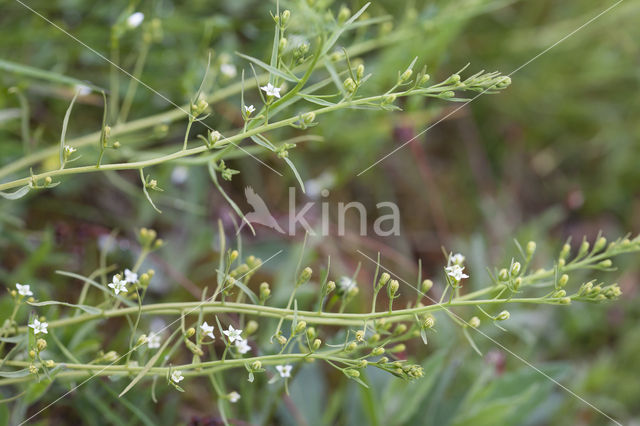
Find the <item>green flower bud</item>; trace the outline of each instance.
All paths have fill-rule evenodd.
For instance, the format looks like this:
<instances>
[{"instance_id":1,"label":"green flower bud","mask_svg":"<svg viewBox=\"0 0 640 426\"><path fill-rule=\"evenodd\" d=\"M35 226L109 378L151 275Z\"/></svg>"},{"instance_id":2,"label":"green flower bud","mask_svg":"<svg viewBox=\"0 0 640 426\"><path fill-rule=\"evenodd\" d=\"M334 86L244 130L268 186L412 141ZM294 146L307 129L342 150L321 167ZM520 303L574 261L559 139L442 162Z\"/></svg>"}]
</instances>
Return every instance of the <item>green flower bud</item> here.
<instances>
[{"instance_id":1,"label":"green flower bud","mask_svg":"<svg viewBox=\"0 0 640 426\"><path fill-rule=\"evenodd\" d=\"M428 315L428 316L424 318L421 324L422 328L429 329L434 327L435 323L435 319L432 315Z\"/></svg>"},{"instance_id":2,"label":"green flower bud","mask_svg":"<svg viewBox=\"0 0 640 426\"><path fill-rule=\"evenodd\" d=\"M520 288L522 283L522 279L521 277L517 277L513 282L513 289L516 291Z\"/></svg>"},{"instance_id":3,"label":"green flower bud","mask_svg":"<svg viewBox=\"0 0 640 426\"><path fill-rule=\"evenodd\" d=\"M565 287L568 282L569 278L570 277L566 274L563 274L558 281L558 287L561 288Z\"/></svg>"},{"instance_id":4,"label":"green flower bud","mask_svg":"<svg viewBox=\"0 0 640 426\"><path fill-rule=\"evenodd\" d=\"M384 272L383 272L380 277L380 278L378 282L378 289L379 289L386 285L388 282L390 278L390 276L388 273Z\"/></svg>"},{"instance_id":5,"label":"green flower bud","mask_svg":"<svg viewBox=\"0 0 640 426\"><path fill-rule=\"evenodd\" d=\"M598 263L597 266L603 268L610 268L612 265L612 261L609 259L605 259Z\"/></svg>"},{"instance_id":6,"label":"green flower bud","mask_svg":"<svg viewBox=\"0 0 640 426\"><path fill-rule=\"evenodd\" d=\"M47 368L53 368L55 366L55 362L52 360L46 360L44 363Z\"/></svg>"},{"instance_id":7,"label":"green flower bud","mask_svg":"<svg viewBox=\"0 0 640 426\"><path fill-rule=\"evenodd\" d=\"M335 290L335 288L336 286L334 281L328 281L326 287L326 294L328 294Z\"/></svg>"},{"instance_id":8,"label":"green flower bud","mask_svg":"<svg viewBox=\"0 0 640 426\"><path fill-rule=\"evenodd\" d=\"M516 276L520 273L521 269L521 264L517 261L513 263L511 269L511 274L512 276Z\"/></svg>"},{"instance_id":9,"label":"green flower bud","mask_svg":"<svg viewBox=\"0 0 640 426\"><path fill-rule=\"evenodd\" d=\"M364 330L358 330L355 334L356 340L359 342L364 342L364 338L365 334Z\"/></svg>"},{"instance_id":10,"label":"green flower bud","mask_svg":"<svg viewBox=\"0 0 640 426\"><path fill-rule=\"evenodd\" d=\"M374 344L380 340L380 334L376 333L377 334L373 334L369 339L369 343L371 344Z\"/></svg>"},{"instance_id":11,"label":"green flower bud","mask_svg":"<svg viewBox=\"0 0 640 426\"><path fill-rule=\"evenodd\" d=\"M384 96L382 101L382 105L389 105L393 103L396 99L396 95L394 94L389 94Z\"/></svg>"},{"instance_id":12,"label":"green flower bud","mask_svg":"<svg viewBox=\"0 0 640 426\"><path fill-rule=\"evenodd\" d=\"M262 364L261 361L257 360L251 364L252 371L253 370L260 370L262 368Z\"/></svg>"},{"instance_id":13,"label":"green flower bud","mask_svg":"<svg viewBox=\"0 0 640 426\"><path fill-rule=\"evenodd\" d=\"M389 285L389 293L390 297L393 297L395 295L399 288L399 284L397 280L391 280L390 284Z\"/></svg>"},{"instance_id":14,"label":"green flower bud","mask_svg":"<svg viewBox=\"0 0 640 426\"><path fill-rule=\"evenodd\" d=\"M383 347L377 347L373 349L371 353L371 356L380 356L380 355L384 354L385 350Z\"/></svg>"},{"instance_id":15,"label":"green flower bud","mask_svg":"<svg viewBox=\"0 0 640 426\"><path fill-rule=\"evenodd\" d=\"M310 340L312 340L317 336L316 329L313 327L308 327L306 331L307 338Z\"/></svg>"},{"instance_id":16,"label":"green flower bud","mask_svg":"<svg viewBox=\"0 0 640 426\"><path fill-rule=\"evenodd\" d=\"M185 335L188 339L189 338L195 335L196 331L195 328L191 327L192 328L187 329Z\"/></svg>"},{"instance_id":17,"label":"green flower bud","mask_svg":"<svg viewBox=\"0 0 640 426\"><path fill-rule=\"evenodd\" d=\"M566 262L567 261L563 258L562 258L558 260L558 266L561 267L565 266Z\"/></svg>"},{"instance_id":18,"label":"green flower bud","mask_svg":"<svg viewBox=\"0 0 640 426\"><path fill-rule=\"evenodd\" d=\"M566 296L566 291L561 289L555 292L554 291L553 297L556 298L562 298Z\"/></svg>"},{"instance_id":19,"label":"green flower bud","mask_svg":"<svg viewBox=\"0 0 640 426\"><path fill-rule=\"evenodd\" d=\"M561 250L559 257L559 259L567 259L565 258L569 255L571 248L569 244L564 244Z\"/></svg>"},{"instance_id":20,"label":"green flower bud","mask_svg":"<svg viewBox=\"0 0 640 426\"><path fill-rule=\"evenodd\" d=\"M389 358L387 357L383 357L377 362L381 364L385 364L389 362Z\"/></svg>"},{"instance_id":21,"label":"green flower bud","mask_svg":"<svg viewBox=\"0 0 640 426\"><path fill-rule=\"evenodd\" d=\"M36 346L39 353L47 348L47 343L44 339L40 338L36 340Z\"/></svg>"},{"instance_id":22,"label":"green flower bud","mask_svg":"<svg viewBox=\"0 0 640 426\"><path fill-rule=\"evenodd\" d=\"M345 369L344 372L347 376L355 378L358 378L360 375L359 371L358 371L354 369Z\"/></svg>"},{"instance_id":23,"label":"green flower bud","mask_svg":"<svg viewBox=\"0 0 640 426\"><path fill-rule=\"evenodd\" d=\"M29 353L30 358L32 358L32 359L36 357L36 352L34 350L30 350Z\"/></svg>"},{"instance_id":24,"label":"green flower bud","mask_svg":"<svg viewBox=\"0 0 640 426\"><path fill-rule=\"evenodd\" d=\"M345 88L349 93L353 93L356 91L357 87L357 85L355 81L350 77L343 82L344 89Z\"/></svg>"},{"instance_id":25,"label":"green flower bud","mask_svg":"<svg viewBox=\"0 0 640 426\"><path fill-rule=\"evenodd\" d=\"M349 8L342 6L339 12L338 17L338 22L341 24L348 20L351 16L351 12Z\"/></svg>"},{"instance_id":26,"label":"green flower bud","mask_svg":"<svg viewBox=\"0 0 640 426\"><path fill-rule=\"evenodd\" d=\"M259 290L260 296L260 300L264 302L270 295L270 290L268 282L264 282L260 284Z\"/></svg>"},{"instance_id":27,"label":"green flower bud","mask_svg":"<svg viewBox=\"0 0 640 426\"><path fill-rule=\"evenodd\" d=\"M148 342L146 341L148 340L146 335L144 334L137 339L136 346L141 346Z\"/></svg>"},{"instance_id":28,"label":"green flower bud","mask_svg":"<svg viewBox=\"0 0 640 426\"><path fill-rule=\"evenodd\" d=\"M536 250L536 244L534 241L530 241L527 243L526 250L526 254L528 259L530 259L534 254Z\"/></svg>"},{"instance_id":29,"label":"green flower bud","mask_svg":"<svg viewBox=\"0 0 640 426\"><path fill-rule=\"evenodd\" d=\"M243 333L245 336L249 336L256 332L259 326L257 322L254 320L250 320L246 325Z\"/></svg>"},{"instance_id":30,"label":"green flower bud","mask_svg":"<svg viewBox=\"0 0 640 426\"><path fill-rule=\"evenodd\" d=\"M286 38L284 37L282 37L279 42L279 43L278 47L280 52L284 51L286 49L288 42Z\"/></svg>"},{"instance_id":31,"label":"green flower bud","mask_svg":"<svg viewBox=\"0 0 640 426\"><path fill-rule=\"evenodd\" d=\"M422 75L419 81L419 85L423 85L429 81L430 77L430 75L429 74L425 74L423 75Z\"/></svg>"},{"instance_id":32,"label":"green flower bud","mask_svg":"<svg viewBox=\"0 0 640 426\"><path fill-rule=\"evenodd\" d=\"M594 253L599 251L603 249L606 246L607 242L606 238L605 237L602 237L598 238L593 247Z\"/></svg>"},{"instance_id":33,"label":"green flower bud","mask_svg":"<svg viewBox=\"0 0 640 426\"><path fill-rule=\"evenodd\" d=\"M414 72L410 69L408 69L405 71L400 75L399 82L402 83L410 79L413 73Z\"/></svg>"},{"instance_id":34,"label":"green flower bud","mask_svg":"<svg viewBox=\"0 0 640 426\"><path fill-rule=\"evenodd\" d=\"M319 339L317 338L313 341L312 346L312 348L314 351L319 349L322 343L323 342Z\"/></svg>"},{"instance_id":35,"label":"green flower bud","mask_svg":"<svg viewBox=\"0 0 640 426\"><path fill-rule=\"evenodd\" d=\"M473 328L477 328L480 324L481 322L480 320L476 315L469 320L469 326Z\"/></svg>"},{"instance_id":36,"label":"green flower bud","mask_svg":"<svg viewBox=\"0 0 640 426\"><path fill-rule=\"evenodd\" d=\"M306 327L306 321L299 321L296 326L294 331L296 335L304 331Z\"/></svg>"},{"instance_id":37,"label":"green flower bud","mask_svg":"<svg viewBox=\"0 0 640 426\"><path fill-rule=\"evenodd\" d=\"M403 352L406 350L406 346L403 344L398 344L391 348L390 352L395 353Z\"/></svg>"},{"instance_id":38,"label":"green flower bud","mask_svg":"<svg viewBox=\"0 0 640 426\"><path fill-rule=\"evenodd\" d=\"M589 242L585 240L585 241L582 242L579 251L578 256L582 256L586 254L588 251L590 247L590 246Z\"/></svg>"},{"instance_id":39,"label":"green flower bud","mask_svg":"<svg viewBox=\"0 0 640 426\"><path fill-rule=\"evenodd\" d=\"M278 342L280 345L284 345L287 343L287 339L284 336L280 335L277 338Z\"/></svg>"},{"instance_id":40,"label":"green flower bud","mask_svg":"<svg viewBox=\"0 0 640 426\"><path fill-rule=\"evenodd\" d=\"M283 11L282 14L281 24L283 27L287 25L290 19L291 14L290 10L286 9L288 10Z\"/></svg>"},{"instance_id":41,"label":"green flower bud","mask_svg":"<svg viewBox=\"0 0 640 426\"><path fill-rule=\"evenodd\" d=\"M312 274L312 270L310 267L306 267L301 273L296 284L296 288L307 282L311 278Z\"/></svg>"},{"instance_id":42,"label":"green flower bud","mask_svg":"<svg viewBox=\"0 0 640 426\"><path fill-rule=\"evenodd\" d=\"M433 287L433 283L431 280L427 279L426 279L422 282L421 287L421 292L425 294Z\"/></svg>"},{"instance_id":43,"label":"green flower bud","mask_svg":"<svg viewBox=\"0 0 640 426\"><path fill-rule=\"evenodd\" d=\"M236 250L234 250L230 252L229 257L229 263L232 263L236 261L239 255L239 252Z\"/></svg>"},{"instance_id":44,"label":"green flower bud","mask_svg":"<svg viewBox=\"0 0 640 426\"><path fill-rule=\"evenodd\" d=\"M364 75L365 68L363 64L359 64L356 70L356 77L358 80L358 81L362 79Z\"/></svg>"},{"instance_id":45,"label":"green flower bud","mask_svg":"<svg viewBox=\"0 0 640 426\"><path fill-rule=\"evenodd\" d=\"M496 320L501 321L508 320L510 317L510 313L507 311L505 310L496 316Z\"/></svg>"},{"instance_id":46,"label":"green flower bud","mask_svg":"<svg viewBox=\"0 0 640 426\"><path fill-rule=\"evenodd\" d=\"M194 354L198 356L203 356L204 354L204 352L194 343L189 340L185 339L185 344L190 351Z\"/></svg>"},{"instance_id":47,"label":"green flower bud","mask_svg":"<svg viewBox=\"0 0 640 426\"><path fill-rule=\"evenodd\" d=\"M32 363L29 367L29 370L31 374L37 374L39 370L38 367L33 364Z\"/></svg>"},{"instance_id":48,"label":"green flower bud","mask_svg":"<svg viewBox=\"0 0 640 426\"><path fill-rule=\"evenodd\" d=\"M350 352L356 349L357 349L357 343L355 342L351 342L346 346L345 350Z\"/></svg>"},{"instance_id":49,"label":"green flower bud","mask_svg":"<svg viewBox=\"0 0 640 426\"><path fill-rule=\"evenodd\" d=\"M498 275L498 279L501 281L506 281L510 278L509 277L507 269L503 268L499 271Z\"/></svg>"},{"instance_id":50,"label":"green flower bud","mask_svg":"<svg viewBox=\"0 0 640 426\"><path fill-rule=\"evenodd\" d=\"M401 335L405 333L407 331L407 327L406 325L401 323L402 324L398 324L394 330L393 334L397 336L397 335Z\"/></svg>"}]
</instances>

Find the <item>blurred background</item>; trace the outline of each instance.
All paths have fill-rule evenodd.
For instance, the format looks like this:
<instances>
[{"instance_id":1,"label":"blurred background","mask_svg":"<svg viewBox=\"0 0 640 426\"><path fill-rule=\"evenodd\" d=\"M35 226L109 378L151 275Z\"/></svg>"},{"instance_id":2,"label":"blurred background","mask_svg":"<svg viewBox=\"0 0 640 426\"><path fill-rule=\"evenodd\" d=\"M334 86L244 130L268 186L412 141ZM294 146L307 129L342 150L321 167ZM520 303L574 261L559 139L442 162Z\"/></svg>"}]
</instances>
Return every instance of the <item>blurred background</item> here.
<instances>
[{"instance_id":1,"label":"blurred background","mask_svg":"<svg viewBox=\"0 0 640 426\"><path fill-rule=\"evenodd\" d=\"M391 201L398 204L402 221L399 237L360 236L356 227L345 235L309 239L304 260L318 270L331 256L331 277L352 276L360 261L361 295L351 310L367 309L369 284L375 269L357 250L374 257L380 251L384 265L409 282L415 282L420 258L424 274L442 286L443 248L467 255L470 290L490 284L484 266L505 266L517 252L513 240L538 242L537 267L549 267L567 237L594 239L600 230L610 239L640 232L640 99L637 95L640 81L640 3L623 2L524 67L518 68L605 10L614 2L497 1L479 0L374 2L367 11L369 17L386 16L390 19L342 38L339 46L366 45L359 57L372 75L363 91L382 94L416 55L436 82L469 65L462 77L483 70L512 74L512 85L500 94L483 96L453 113L461 104L422 98L403 99L401 112L351 111L320 116L318 126L304 132L292 128L272 133L275 140L310 134L323 138L302 143L289 153L309 191L296 193L300 203L318 199L317 187L331 190L322 200L333 204L358 200L374 213L378 202ZM155 228L167 244L146 262L158 272L147 301L194 300L215 277L219 219L233 245L235 213L213 185L204 166L185 161L153 167L152 174L164 191L152 195L163 214L154 211L141 192L138 172L108 172L65 177L56 189L32 193L17 201L0 200L0 284L26 283L58 301L74 298L81 286L53 273L56 269L88 274L97 267L106 236L116 230L118 245L109 252L109 263L130 265L137 249L136 230L142 226ZM443 318L427 347L418 339L408 344L407 355L425 366L425 379L409 384L384 374L369 373L370 390L319 364L304 365L290 385L292 396L254 395L238 403L238 418L254 424L474 424L609 424L607 419L480 335L476 342L484 355L477 356L460 332ZM233 52L241 52L266 60L271 48L275 2L240 0L229 2L193 1L106 2L64 1L28 1L29 6L110 58L111 25L131 10L144 12L146 22L158 17L163 30L148 44L139 30L126 32L120 39L119 60L125 70L133 70L142 53L147 56L140 79L179 105L186 104L198 88L211 48L214 73L223 63L235 65L238 75L217 75L211 93L238 82L241 69L250 74L248 63ZM640 318L637 256L616 259L619 270L597 276L621 285L624 295L617 303L563 307L514 307L506 332L489 326L486 333L624 424L640 424ZM58 146L62 119L74 92L70 86L9 71L3 64L0 83L0 182L29 175L28 168L6 170L26 153ZM111 87L110 66L102 59L16 2L6 0L0 15L0 59ZM251 211L242 193L249 184L266 200L276 218L288 214L288 187L297 187L296 179L278 158L261 153L261 159L284 174L282 178L251 158L228 159L227 164L241 173L222 186L243 211ZM185 394L160 390L161 406L154 405L145 391L128 397L158 424L219 424L210 384L203 380ZM287 236L260 227L256 236L242 232L243 252L266 259L282 248L284 253L264 266L254 282L272 281L275 304L286 302L303 235ZM102 385L94 382L50 408L40 424L102 424L95 411L126 416L127 409L116 403ZM162 121L118 138L124 148L106 155L105 162L176 150L181 145L187 120ZM72 113L67 140L100 130L102 96L82 97ZM242 127L239 95L214 103L208 124L224 133ZM165 100L142 87L135 94L128 117L132 121L173 109ZM118 339L118 323L109 323L92 337L60 336L82 355ZM45 406L65 390L57 384L47 392L34 390L15 410ZM445 116L441 122L366 173L356 174ZM315 1L336 14L342 4L356 11L364 1ZM299 3L280 1L293 12L291 32L304 34L305 22L295 19ZM29 144L22 143L21 108L29 108ZM56 152L33 165L34 172L56 168ZM0 322L11 311L11 299L0 298ZM118 75L120 96L124 98L130 79ZM410 288L400 289L407 301L416 297ZM92 159L97 154L86 147L79 154ZM258 104L256 90L244 96ZM306 296L310 301L317 290L309 286Z\"/></svg>"}]
</instances>

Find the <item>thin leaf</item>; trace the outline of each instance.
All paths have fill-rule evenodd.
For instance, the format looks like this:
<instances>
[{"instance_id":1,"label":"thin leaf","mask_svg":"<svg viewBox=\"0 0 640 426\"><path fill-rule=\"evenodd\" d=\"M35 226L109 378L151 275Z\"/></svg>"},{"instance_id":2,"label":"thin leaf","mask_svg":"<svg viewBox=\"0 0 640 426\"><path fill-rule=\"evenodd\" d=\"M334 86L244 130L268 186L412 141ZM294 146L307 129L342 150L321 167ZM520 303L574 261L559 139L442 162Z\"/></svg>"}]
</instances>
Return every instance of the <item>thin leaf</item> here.
<instances>
[{"instance_id":1,"label":"thin leaf","mask_svg":"<svg viewBox=\"0 0 640 426\"><path fill-rule=\"evenodd\" d=\"M43 80L75 86L81 85L82 86L86 86L98 91L102 91L105 90L93 84L50 71L44 70L21 64L0 59L0 69L9 72Z\"/></svg>"},{"instance_id":2,"label":"thin leaf","mask_svg":"<svg viewBox=\"0 0 640 426\"><path fill-rule=\"evenodd\" d=\"M0 196L1 196L6 199L11 200L16 200L21 198L25 196L30 190L30 187L31 186L27 185L11 193L0 191Z\"/></svg>"},{"instance_id":3,"label":"thin leaf","mask_svg":"<svg viewBox=\"0 0 640 426\"><path fill-rule=\"evenodd\" d=\"M276 147L265 137L259 134L257 134L252 136L249 138L257 144L273 152L277 151L276 150Z\"/></svg>"},{"instance_id":4,"label":"thin leaf","mask_svg":"<svg viewBox=\"0 0 640 426\"><path fill-rule=\"evenodd\" d=\"M234 285L241 289L251 300L254 304L259 305L259 301L258 298L254 292L243 283L242 282L238 280L234 280Z\"/></svg>"},{"instance_id":5,"label":"thin leaf","mask_svg":"<svg viewBox=\"0 0 640 426\"><path fill-rule=\"evenodd\" d=\"M213 162L210 162L208 165L209 174L216 187L239 217L248 225L254 235L255 235L255 231L251 223L247 220L245 216L240 209L230 197L226 193L221 186L217 178L217 174L213 166Z\"/></svg>"},{"instance_id":6,"label":"thin leaf","mask_svg":"<svg viewBox=\"0 0 640 426\"><path fill-rule=\"evenodd\" d=\"M300 80L294 75L290 75L278 69L263 62L256 58L237 52L236 53L237 55L253 63L269 72L270 74L275 75L287 81L296 83Z\"/></svg>"},{"instance_id":7,"label":"thin leaf","mask_svg":"<svg viewBox=\"0 0 640 426\"><path fill-rule=\"evenodd\" d=\"M143 192L145 196L151 205L154 209L156 211L161 214L163 212L162 211L158 209L151 198L149 193L146 188L146 183L143 170L141 167L140 171L140 175L142 183Z\"/></svg>"},{"instance_id":8,"label":"thin leaf","mask_svg":"<svg viewBox=\"0 0 640 426\"><path fill-rule=\"evenodd\" d=\"M289 166L293 172L301 188L303 193L306 193L304 183L294 164L289 158L285 157L284 159L285 161Z\"/></svg>"},{"instance_id":9,"label":"thin leaf","mask_svg":"<svg viewBox=\"0 0 640 426\"><path fill-rule=\"evenodd\" d=\"M68 124L73 106L81 90L76 90L75 94L66 112L63 120L61 136L60 141L60 153L59 151L60 159L60 167L63 168L64 166L64 154L65 140Z\"/></svg>"},{"instance_id":10,"label":"thin leaf","mask_svg":"<svg viewBox=\"0 0 640 426\"><path fill-rule=\"evenodd\" d=\"M23 377L27 376L31 374L29 368L24 368L24 369L13 371L0 371L0 377L9 378L16 378Z\"/></svg>"}]
</instances>

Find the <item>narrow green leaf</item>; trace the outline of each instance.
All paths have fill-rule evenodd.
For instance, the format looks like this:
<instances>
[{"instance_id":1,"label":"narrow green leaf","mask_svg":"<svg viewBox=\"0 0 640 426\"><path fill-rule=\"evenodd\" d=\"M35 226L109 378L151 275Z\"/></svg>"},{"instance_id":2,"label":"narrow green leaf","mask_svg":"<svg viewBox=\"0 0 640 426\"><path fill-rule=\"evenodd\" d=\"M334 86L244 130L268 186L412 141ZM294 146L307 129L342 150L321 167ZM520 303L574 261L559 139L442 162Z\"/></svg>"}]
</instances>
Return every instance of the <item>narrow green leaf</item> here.
<instances>
[{"instance_id":1,"label":"narrow green leaf","mask_svg":"<svg viewBox=\"0 0 640 426\"><path fill-rule=\"evenodd\" d=\"M81 85L86 86L98 91L102 91L105 90L89 82L83 81L54 72L40 69L37 68L0 59L0 69L5 71L38 79L75 86Z\"/></svg>"},{"instance_id":2,"label":"narrow green leaf","mask_svg":"<svg viewBox=\"0 0 640 426\"><path fill-rule=\"evenodd\" d=\"M238 280L234 280L234 285L241 289L250 299L254 304L259 305L259 301L258 298L254 292L243 283L242 282Z\"/></svg>"},{"instance_id":3,"label":"narrow green leaf","mask_svg":"<svg viewBox=\"0 0 640 426\"><path fill-rule=\"evenodd\" d=\"M15 191L11 193L0 191L0 196L1 196L6 199L12 200L16 200L21 198L25 196L30 190L30 186L26 185Z\"/></svg>"},{"instance_id":4,"label":"narrow green leaf","mask_svg":"<svg viewBox=\"0 0 640 426\"><path fill-rule=\"evenodd\" d=\"M284 159L285 161L289 166L293 172L296 178L297 179L303 193L306 193L304 183L294 164L289 158L285 157Z\"/></svg>"},{"instance_id":5,"label":"narrow green leaf","mask_svg":"<svg viewBox=\"0 0 640 426\"><path fill-rule=\"evenodd\" d=\"M295 75L289 74L282 71L259 60L259 59L237 52L236 53L237 55L253 63L269 72L270 74L275 75L287 81L297 83L299 80Z\"/></svg>"},{"instance_id":6,"label":"narrow green leaf","mask_svg":"<svg viewBox=\"0 0 640 426\"><path fill-rule=\"evenodd\" d=\"M76 90L75 94L65 114L63 121L61 136L60 141L60 167L63 168L64 166L64 154L65 140L68 124L73 106L80 92L79 90Z\"/></svg>"},{"instance_id":7,"label":"narrow green leaf","mask_svg":"<svg viewBox=\"0 0 640 426\"><path fill-rule=\"evenodd\" d=\"M28 376L30 374L29 368L24 368L24 369L13 371L0 371L0 377L9 378L16 378Z\"/></svg>"},{"instance_id":8,"label":"narrow green leaf","mask_svg":"<svg viewBox=\"0 0 640 426\"><path fill-rule=\"evenodd\" d=\"M255 231L251 223L247 220L245 216L240 209L236 204L226 193L221 186L217 178L217 174L213 166L213 162L209 162L208 167L209 173L212 180L217 189L230 205L236 213L249 227L255 236Z\"/></svg>"}]
</instances>

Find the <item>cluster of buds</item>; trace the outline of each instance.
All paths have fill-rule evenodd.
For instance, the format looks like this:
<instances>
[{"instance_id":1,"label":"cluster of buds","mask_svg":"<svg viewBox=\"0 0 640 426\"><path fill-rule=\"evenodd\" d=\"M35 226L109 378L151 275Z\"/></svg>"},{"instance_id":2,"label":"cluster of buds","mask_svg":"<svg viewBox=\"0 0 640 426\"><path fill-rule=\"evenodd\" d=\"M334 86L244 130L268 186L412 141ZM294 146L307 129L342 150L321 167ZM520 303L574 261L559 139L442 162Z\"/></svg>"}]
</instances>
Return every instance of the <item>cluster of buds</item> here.
<instances>
[{"instance_id":1,"label":"cluster of buds","mask_svg":"<svg viewBox=\"0 0 640 426\"><path fill-rule=\"evenodd\" d=\"M238 170L232 169L228 167L227 166L224 161L225 160L220 160L216 166L216 169L221 175L224 180L231 181L233 176L240 173Z\"/></svg>"},{"instance_id":2,"label":"cluster of buds","mask_svg":"<svg viewBox=\"0 0 640 426\"><path fill-rule=\"evenodd\" d=\"M499 90L502 90L508 87L511 83L510 77L501 75L499 72L484 73L484 70L469 77L465 81L460 81L460 75L455 74L448 79L448 84L458 88L480 92L489 93L495 93ZM451 80L457 75L456 81Z\"/></svg>"},{"instance_id":3,"label":"cluster of buds","mask_svg":"<svg viewBox=\"0 0 640 426\"><path fill-rule=\"evenodd\" d=\"M579 300L593 302L602 302L608 300L616 300L622 293L622 292L618 284L612 284L604 287L600 284L596 285L595 286L592 281L582 285L578 291L576 299Z\"/></svg>"},{"instance_id":4,"label":"cluster of buds","mask_svg":"<svg viewBox=\"0 0 640 426\"><path fill-rule=\"evenodd\" d=\"M422 366L414 364L408 365L402 362L398 361L388 362L388 358L384 357L377 363L379 367L391 373L396 376L405 380L413 380L421 378L425 375Z\"/></svg>"},{"instance_id":5,"label":"cluster of buds","mask_svg":"<svg viewBox=\"0 0 640 426\"><path fill-rule=\"evenodd\" d=\"M207 137L200 135L197 136L204 141L206 146L210 149L222 147L228 143L227 139L222 138L222 136L219 131L213 130L208 130Z\"/></svg>"},{"instance_id":6,"label":"cluster of buds","mask_svg":"<svg viewBox=\"0 0 640 426\"><path fill-rule=\"evenodd\" d=\"M289 153L288 151L296 146L294 145L296 144L286 143L281 144L276 150L276 155L277 153L278 158L285 159L283 158L288 158Z\"/></svg>"},{"instance_id":7,"label":"cluster of buds","mask_svg":"<svg viewBox=\"0 0 640 426\"><path fill-rule=\"evenodd\" d=\"M191 119L193 120L205 112L209 105L205 98L204 94L200 94L197 98L195 102L192 101L190 105Z\"/></svg>"},{"instance_id":8,"label":"cluster of buds","mask_svg":"<svg viewBox=\"0 0 640 426\"><path fill-rule=\"evenodd\" d=\"M138 240L144 250L151 250L160 248L164 244L163 239L157 238L157 234L155 230L145 228L141 228L138 234ZM151 276L153 276L153 271L151 271Z\"/></svg>"}]
</instances>

